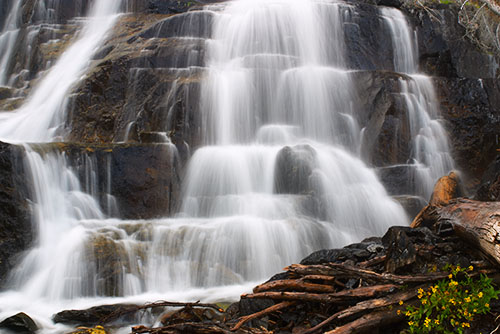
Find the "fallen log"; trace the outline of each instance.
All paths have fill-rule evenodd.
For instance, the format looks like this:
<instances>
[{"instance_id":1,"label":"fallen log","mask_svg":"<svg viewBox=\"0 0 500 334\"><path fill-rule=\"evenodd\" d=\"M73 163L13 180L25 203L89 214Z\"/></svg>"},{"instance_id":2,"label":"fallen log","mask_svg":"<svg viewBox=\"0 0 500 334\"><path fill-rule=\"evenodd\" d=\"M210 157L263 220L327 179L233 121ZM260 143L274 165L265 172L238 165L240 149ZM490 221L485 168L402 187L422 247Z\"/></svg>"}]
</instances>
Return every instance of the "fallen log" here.
<instances>
[{"instance_id":1,"label":"fallen log","mask_svg":"<svg viewBox=\"0 0 500 334\"><path fill-rule=\"evenodd\" d=\"M482 202L465 199L452 200L448 205L436 209L436 223L447 223L451 224L456 234L463 239L477 247L490 258L494 260L497 264L500 264L500 202Z\"/></svg>"},{"instance_id":2,"label":"fallen log","mask_svg":"<svg viewBox=\"0 0 500 334\"><path fill-rule=\"evenodd\" d=\"M262 292L272 290L290 290L311 292L330 293L335 292L335 288L331 285L327 285L311 283L307 283L300 280L279 280L275 281L267 282L266 283L256 286L253 290L254 293Z\"/></svg>"},{"instance_id":3,"label":"fallen log","mask_svg":"<svg viewBox=\"0 0 500 334\"><path fill-rule=\"evenodd\" d=\"M306 265L294 264L286 268L284 268L298 275L307 275L316 274L333 276L339 278L350 278L354 277L361 278L368 282L377 284L378 283L397 284L401 285L406 284L414 284L430 282L446 277L449 273L445 272L430 273L423 275L398 275L386 273L379 274L373 271L361 268L340 263L329 263L325 265Z\"/></svg>"},{"instance_id":4,"label":"fallen log","mask_svg":"<svg viewBox=\"0 0 500 334\"><path fill-rule=\"evenodd\" d=\"M241 296L242 298L257 299L289 300L294 301L316 302L325 303L336 303L349 302L376 297L383 294L391 293L397 289L397 285L388 284L384 285L380 285L355 288L357 289L343 290L335 293L325 294L321 294L302 292L263 292L251 294L245 294Z\"/></svg>"}]
</instances>

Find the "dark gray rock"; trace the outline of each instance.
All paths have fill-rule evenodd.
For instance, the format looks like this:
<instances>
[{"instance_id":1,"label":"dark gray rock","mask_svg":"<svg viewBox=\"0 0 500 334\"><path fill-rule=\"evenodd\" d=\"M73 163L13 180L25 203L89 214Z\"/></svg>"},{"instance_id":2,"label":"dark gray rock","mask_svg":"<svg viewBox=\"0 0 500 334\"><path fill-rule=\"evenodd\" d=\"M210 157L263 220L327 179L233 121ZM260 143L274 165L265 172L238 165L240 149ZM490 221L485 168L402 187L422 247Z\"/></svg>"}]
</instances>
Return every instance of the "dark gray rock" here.
<instances>
[{"instance_id":1,"label":"dark gray rock","mask_svg":"<svg viewBox=\"0 0 500 334\"><path fill-rule=\"evenodd\" d=\"M477 200L484 201L500 201L500 156L497 157L490 165L484 174L481 180L481 183L475 197Z\"/></svg>"},{"instance_id":2,"label":"dark gray rock","mask_svg":"<svg viewBox=\"0 0 500 334\"><path fill-rule=\"evenodd\" d=\"M382 167L377 169L377 173L381 182L384 186L389 194L390 195L406 195L416 193L414 188L415 184L415 170L417 168L413 165L393 165L395 166Z\"/></svg>"},{"instance_id":3,"label":"dark gray rock","mask_svg":"<svg viewBox=\"0 0 500 334\"><path fill-rule=\"evenodd\" d=\"M110 305L106 305L98 306L83 310L65 310L58 313L53 316L53 322L58 323L88 326L92 326L109 323L117 320L116 317L110 317L114 314L118 314L122 311L125 315L123 319L118 319L122 321L132 320L135 314L138 310L137 305L129 304L114 304Z\"/></svg>"},{"instance_id":4,"label":"dark gray rock","mask_svg":"<svg viewBox=\"0 0 500 334\"><path fill-rule=\"evenodd\" d=\"M88 161L92 161L93 166L97 166L96 175L98 180L100 203L104 210L113 215L117 214L108 209L108 192L112 195L118 204L119 216L126 219L147 219L166 216L176 211L178 202L180 198L180 164L175 147L167 144L123 144L89 145L65 143L55 145L49 144L47 149L60 149L64 151L70 163L77 171L84 186L88 171Z\"/></svg>"},{"instance_id":5,"label":"dark gray rock","mask_svg":"<svg viewBox=\"0 0 500 334\"><path fill-rule=\"evenodd\" d=\"M6 319L0 322L0 327L8 330L13 333L24 334L34 334L38 329L37 325L27 314L23 313L19 313Z\"/></svg>"},{"instance_id":6,"label":"dark gray rock","mask_svg":"<svg viewBox=\"0 0 500 334\"><path fill-rule=\"evenodd\" d=\"M310 177L315 166L316 152L310 145L298 145L300 146L289 147L287 146L280 150L277 156L274 175L275 175L275 192L279 194L304 194L312 191Z\"/></svg>"},{"instance_id":7,"label":"dark gray rock","mask_svg":"<svg viewBox=\"0 0 500 334\"><path fill-rule=\"evenodd\" d=\"M446 121L445 126L448 131L454 159L462 173L461 177L465 184L466 188L474 190L488 167L497 155L497 137L499 133L500 115L500 82L495 79L469 79L435 78L434 81L441 106L441 114Z\"/></svg>"},{"instance_id":8,"label":"dark gray rock","mask_svg":"<svg viewBox=\"0 0 500 334\"><path fill-rule=\"evenodd\" d=\"M352 244L340 249L335 249L321 250L314 252L302 260L299 264L308 265L321 264L331 262L340 262L351 261L355 263L365 261L380 255L386 250L380 238L372 238L359 243Z\"/></svg>"},{"instance_id":9,"label":"dark gray rock","mask_svg":"<svg viewBox=\"0 0 500 334\"><path fill-rule=\"evenodd\" d=\"M23 150L19 147L0 142L0 283L0 287L6 282L5 278L9 272L17 263L22 253L30 247L35 238L35 234L31 222L31 215L28 200L30 197L27 190L27 184L29 181L24 173L23 162L22 163Z\"/></svg>"},{"instance_id":10,"label":"dark gray rock","mask_svg":"<svg viewBox=\"0 0 500 334\"><path fill-rule=\"evenodd\" d=\"M420 64L422 69L430 75L447 77L480 78L496 78L499 74L498 70L500 57L496 57L483 53L469 40L465 38L465 29L458 24L458 12L459 8L455 5L449 5L447 6L440 6L433 11L437 19L430 16L428 11L414 8L408 12L413 19L417 28L420 54Z\"/></svg>"},{"instance_id":11,"label":"dark gray rock","mask_svg":"<svg viewBox=\"0 0 500 334\"><path fill-rule=\"evenodd\" d=\"M398 196L393 196L394 199L404 208L410 219L411 220L427 205L427 201L423 198L418 196L404 195L400 195Z\"/></svg>"}]
</instances>

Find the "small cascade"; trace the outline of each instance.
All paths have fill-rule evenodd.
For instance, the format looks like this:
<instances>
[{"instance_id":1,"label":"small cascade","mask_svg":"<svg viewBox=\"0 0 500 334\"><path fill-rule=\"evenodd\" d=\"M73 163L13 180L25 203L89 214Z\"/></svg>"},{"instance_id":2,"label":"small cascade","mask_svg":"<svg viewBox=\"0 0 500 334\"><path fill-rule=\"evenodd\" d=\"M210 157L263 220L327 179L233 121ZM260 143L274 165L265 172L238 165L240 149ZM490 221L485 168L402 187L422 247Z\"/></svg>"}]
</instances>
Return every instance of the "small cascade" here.
<instances>
[{"instance_id":1,"label":"small cascade","mask_svg":"<svg viewBox=\"0 0 500 334\"><path fill-rule=\"evenodd\" d=\"M428 201L432 193L433 187L438 178L447 174L455 167L448 144L446 133L439 121L439 115L438 104L431 78L418 73L418 49L416 43L416 34L411 32L407 21L402 12L394 8L381 8L381 14L391 33L394 54L393 58L395 71L409 76L411 80L400 79L400 89L402 97L407 109L412 141L412 150L410 164L415 166L415 193Z\"/></svg>"},{"instance_id":2,"label":"small cascade","mask_svg":"<svg viewBox=\"0 0 500 334\"><path fill-rule=\"evenodd\" d=\"M85 236L85 230L77 227L81 219L103 219L104 215L94 197L82 191L79 180L75 172L71 169L63 154L54 152L40 153L36 151L44 149L39 146L31 146L25 145L26 152L25 167L34 185L33 200L33 210L34 222L38 232L38 245L28 255L13 274L12 281L16 288L25 291L28 296L39 297L46 296L52 300L57 300L64 296L69 298L82 295L80 289L84 282L75 280L86 270L79 256L75 256L74 248L78 248Z\"/></svg>"},{"instance_id":3,"label":"small cascade","mask_svg":"<svg viewBox=\"0 0 500 334\"><path fill-rule=\"evenodd\" d=\"M21 12L21 8L22 0L14 0L12 6L12 7L3 28L0 32L0 86L4 86L8 84L8 73L12 60L18 35L20 30Z\"/></svg>"},{"instance_id":4,"label":"small cascade","mask_svg":"<svg viewBox=\"0 0 500 334\"><path fill-rule=\"evenodd\" d=\"M91 11L89 20L81 32L80 36L62 56L44 77L22 107L15 111L0 113L0 122L2 126L0 130L0 139L12 142L46 142L64 138L64 131L65 111L68 97L71 90L85 72L89 64L90 58L106 37L106 33L113 25L117 17L116 13L120 7L120 1L97 1Z\"/></svg>"}]
</instances>

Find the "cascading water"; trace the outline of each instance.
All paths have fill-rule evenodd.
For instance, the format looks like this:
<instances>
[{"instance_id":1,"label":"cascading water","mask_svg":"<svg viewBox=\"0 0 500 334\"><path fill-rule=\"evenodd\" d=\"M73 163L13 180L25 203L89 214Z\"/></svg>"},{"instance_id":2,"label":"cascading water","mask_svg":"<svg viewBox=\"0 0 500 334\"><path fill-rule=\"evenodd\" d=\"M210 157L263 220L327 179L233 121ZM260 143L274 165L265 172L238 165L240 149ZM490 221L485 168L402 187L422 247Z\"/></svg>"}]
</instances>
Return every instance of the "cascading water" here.
<instances>
[{"instance_id":1,"label":"cascading water","mask_svg":"<svg viewBox=\"0 0 500 334\"><path fill-rule=\"evenodd\" d=\"M7 85L8 81L8 69L12 60L12 56L14 52L16 40L19 33L20 27L20 18L21 0L17 0L13 2L12 7L2 30L0 33L0 86Z\"/></svg>"},{"instance_id":2,"label":"cascading water","mask_svg":"<svg viewBox=\"0 0 500 334\"><path fill-rule=\"evenodd\" d=\"M33 313L37 322L48 330L60 331L47 320L54 311L62 306L56 302L63 299L96 294L86 290L85 276L88 272L84 265L85 261L84 257L85 241L88 237L88 232L80 223L86 219L104 219L104 215L94 197L83 191L75 170L70 168L63 153L55 152L43 152L43 146L25 144L25 168L29 177L33 183L32 196L32 206L34 226L38 231L37 245L28 253L18 267L11 273L10 284L12 290L0 296L1 303L0 318L22 308L29 309L34 308ZM95 0L88 18L74 44L66 50L58 61L43 77L25 103L18 110L0 113L0 139L12 143L41 142L49 142L61 139L65 117L65 105L71 89L81 78L87 69L91 58L115 23L122 1ZM19 27L19 13L23 1L15 1L4 30L0 38L0 49L5 48L0 65L2 83L6 83L8 63L12 60L13 48ZM50 305L41 307L39 303Z\"/></svg>"},{"instance_id":3,"label":"cascading water","mask_svg":"<svg viewBox=\"0 0 500 334\"><path fill-rule=\"evenodd\" d=\"M400 80L400 89L407 108L413 147L411 164L415 167L416 193L426 199L430 198L435 183L438 178L449 173L455 165L451 156L445 131L438 120L438 114L437 100L431 78L418 73L418 56L416 39L411 32L406 19L399 10L392 8L381 8L381 14L390 30L394 52L394 67L396 71L408 75L412 80Z\"/></svg>"},{"instance_id":4,"label":"cascading water","mask_svg":"<svg viewBox=\"0 0 500 334\"><path fill-rule=\"evenodd\" d=\"M70 90L78 81L85 72L91 57L104 40L106 33L114 24L117 12L121 5L120 1L97 1L93 7L90 14L91 19L84 27L80 36L72 46L63 54L54 67L50 70L39 84L36 89L28 98L26 103L16 111L0 113L0 121L2 125L0 129L0 138L8 141L35 142L43 142L54 141L57 137L62 138L62 128L65 118L64 112Z\"/></svg>"},{"instance_id":5,"label":"cascading water","mask_svg":"<svg viewBox=\"0 0 500 334\"><path fill-rule=\"evenodd\" d=\"M202 299L209 301L235 298L243 291L317 249L341 246L368 236L381 235L389 226L408 222L403 209L390 198L374 173L360 159L360 127L356 118L356 89L345 61L343 24L354 9L344 3L309 0L241 0L205 7L213 16L213 37L207 40L206 75L202 85L203 146L193 153L186 171L181 209L176 217L142 221L106 219L94 196L84 193L75 169L69 168L64 155L53 153L39 153L43 148L27 146L27 168L35 184L33 212L40 229L39 243L12 274L13 290L0 296L1 303L10 307L0 309L0 319L21 310L27 312L50 332L59 333L65 328L48 321L52 314L63 309L82 308L99 304L163 299L176 300ZM119 1L96 0L91 16L80 36L46 75L19 111L0 114L0 138L13 142L38 142L55 141L64 137L65 104L71 89L84 73L91 57L113 24ZM435 153L447 152L444 145L431 146L431 138L442 130L424 110L434 99L433 93L412 74L413 81L402 93L414 106L415 160L426 166L435 160ZM87 193L95 194L95 176L90 170L85 176ZM397 71L413 74L414 59L396 66ZM397 61L415 54L407 51ZM390 12L383 17L399 15Z\"/></svg>"}]
</instances>

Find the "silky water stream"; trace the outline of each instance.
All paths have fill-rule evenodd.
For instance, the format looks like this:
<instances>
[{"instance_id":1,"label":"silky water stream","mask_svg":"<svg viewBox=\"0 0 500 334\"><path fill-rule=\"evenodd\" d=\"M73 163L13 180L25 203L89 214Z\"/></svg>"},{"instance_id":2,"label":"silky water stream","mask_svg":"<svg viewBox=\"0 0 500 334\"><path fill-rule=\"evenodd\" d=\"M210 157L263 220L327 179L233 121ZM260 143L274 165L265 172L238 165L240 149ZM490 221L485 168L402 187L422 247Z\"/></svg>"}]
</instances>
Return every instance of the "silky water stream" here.
<instances>
[{"instance_id":1,"label":"silky water stream","mask_svg":"<svg viewBox=\"0 0 500 334\"><path fill-rule=\"evenodd\" d=\"M370 236L383 234L389 226L409 223L402 207L389 196L374 171L361 160L361 130L356 117L356 88L352 79L353 70L346 66L343 24L355 9L347 4L333 1L294 0L240 0L204 7L214 16L212 38L206 40L206 72L200 102L203 113L203 146L193 153L185 173L181 207L175 216L157 220L129 221L109 217L99 206L88 185L84 187L63 153L41 153L41 147L26 144L26 169L33 183L33 222L39 233L38 242L11 275L9 289L0 295L0 319L23 310L44 327L44 333L61 333L66 327L51 323L50 317L58 311L111 303L174 300L230 301L290 263L296 263L314 250L343 246ZM107 0L96 0L88 19L74 43L47 73L20 109L0 115L0 139L16 143L35 142L39 143L63 140L66 102L72 88L84 73L92 55L114 23L120 4ZM411 83L401 81L401 95L406 98L411 115L415 150L413 163L430 184L451 168L444 132L436 121L435 98L426 78L416 74L414 47L394 56L395 70L412 75ZM402 14L393 9L380 12L393 36L413 45L415 41ZM113 268L106 268L106 261L98 256L103 250L113 257ZM429 190L427 184L419 194L426 196ZM443 157L441 165L434 167L438 157Z\"/></svg>"}]
</instances>

